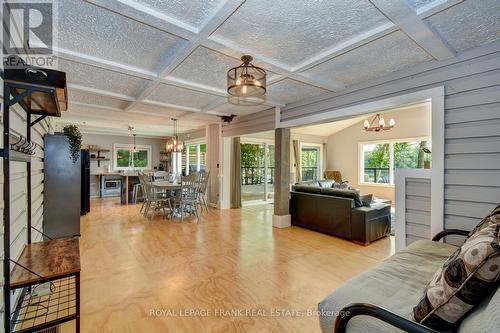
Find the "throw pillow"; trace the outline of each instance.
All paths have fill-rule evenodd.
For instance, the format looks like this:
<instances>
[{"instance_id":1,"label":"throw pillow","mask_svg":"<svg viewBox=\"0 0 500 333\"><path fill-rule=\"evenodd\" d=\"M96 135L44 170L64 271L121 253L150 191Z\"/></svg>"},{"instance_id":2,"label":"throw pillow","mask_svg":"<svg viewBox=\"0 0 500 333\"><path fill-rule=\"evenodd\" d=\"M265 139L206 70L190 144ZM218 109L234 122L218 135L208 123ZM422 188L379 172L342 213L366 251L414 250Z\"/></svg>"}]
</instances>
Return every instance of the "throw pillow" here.
<instances>
[{"instance_id":1,"label":"throw pillow","mask_svg":"<svg viewBox=\"0 0 500 333\"><path fill-rule=\"evenodd\" d=\"M347 184L337 183L333 183L331 186L331 188L342 189L349 189L349 185Z\"/></svg>"},{"instance_id":2,"label":"throw pillow","mask_svg":"<svg viewBox=\"0 0 500 333\"><path fill-rule=\"evenodd\" d=\"M475 228L475 232L467 238L465 242L453 253L435 274L431 282L427 285L423 297L413 310L413 316L415 321L434 329L439 330L450 329L468 312L496 288L500 272L500 211L499 206Z\"/></svg>"},{"instance_id":3,"label":"throw pillow","mask_svg":"<svg viewBox=\"0 0 500 333\"><path fill-rule=\"evenodd\" d=\"M363 206L365 206L369 207L371 204L373 200L373 195L371 194L366 194L368 195L363 195L362 194L361 199Z\"/></svg>"}]
</instances>

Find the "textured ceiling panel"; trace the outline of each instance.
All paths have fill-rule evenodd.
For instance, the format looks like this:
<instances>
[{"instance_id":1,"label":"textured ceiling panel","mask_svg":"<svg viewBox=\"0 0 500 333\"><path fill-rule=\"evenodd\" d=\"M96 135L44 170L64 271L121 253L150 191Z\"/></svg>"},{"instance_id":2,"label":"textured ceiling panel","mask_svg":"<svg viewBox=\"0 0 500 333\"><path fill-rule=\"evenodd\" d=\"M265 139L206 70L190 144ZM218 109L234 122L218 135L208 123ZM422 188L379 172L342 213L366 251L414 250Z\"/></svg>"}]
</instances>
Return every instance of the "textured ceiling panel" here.
<instances>
[{"instance_id":1,"label":"textured ceiling panel","mask_svg":"<svg viewBox=\"0 0 500 333\"><path fill-rule=\"evenodd\" d=\"M167 1L163 0L137 0L137 2L156 10L163 14L185 22L197 28L199 28L217 9L224 0L191 0L187 1L183 0L171 0Z\"/></svg>"},{"instance_id":2,"label":"textured ceiling panel","mask_svg":"<svg viewBox=\"0 0 500 333\"><path fill-rule=\"evenodd\" d=\"M439 33L455 50L460 51L486 44L500 39L500 0L468 0L430 17L424 21Z\"/></svg>"},{"instance_id":3,"label":"textured ceiling panel","mask_svg":"<svg viewBox=\"0 0 500 333\"><path fill-rule=\"evenodd\" d=\"M87 2L74 0L58 1L59 24L58 33L58 43L60 47L85 54L153 71L159 71L166 57L180 47L187 41L122 16Z\"/></svg>"},{"instance_id":4,"label":"textured ceiling panel","mask_svg":"<svg viewBox=\"0 0 500 333\"><path fill-rule=\"evenodd\" d=\"M103 106L116 108L120 109L124 109L129 103L129 102L109 97L92 94L70 89L69 89L68 93L69 99L69 103L76 102Z\"/></svg>"},{"instance_id":5,"label":"textured ceiling panel","mask_svg":"<svg viewBox=\"0 0 500 333\"><path fill-rule=\"evenodd\" d=\"M233 58L211 50L204 47L198 47L186 60L171 73L171 76L185 80L206 85L225 90L227 83L227 71L232 67L239 65L242 62L238 59Z\"/></svg>"},{"instance_id":6,"label":"textured ceiling panel","mask_svg":"<svg viewBox=\"0 0 500 333\"><path fill-rule=\"evenodd\" d=\"M135 77L79 63L58 59L58 68L66 73L68 83L76 84L91 88L103 90L134 97L138 96L143 90L145 86L149 81Z\"/></svg>"},{"instance_id":7,"label":"textured ceiling panel","mask_svg":"<svg viewBox=\"0 0 500 333\"><path fill-rule=\"evenodd\" d=\"M422 62L432 60L432 58L402 32L398 31L332 59L305 72L326 79L333 79L347 84L351 84L360 82L385 75L398 70L408 68Z\"/></svg>"},{"instance_id":8,"label":"textured ceiling panel","mask_svg":"<svg viewBox=\"0 0 500 333\"><path fill-rule=\"evenodd\" d=\"M328 91L326 90L309 85L290 79L285 79L269 86L267 90L267 99L285 104L292 103L302 99L319 95Z\"/></svg>"},{"instance_id":9,"label":"textured ceiling panel","mask_svg":"<svg viewBox=\"0 0 500 333\"><path fill-rule=\"evenodd\" d=\"M134 111L145 112L150 114L153 115L165 117L178 117L181 115L186 113L187 111L180 110L172 108L163 107L152 105L145 104L141 103L139 103L133 107L130 111Z\"/></svg>"},{"instance_id":10,"label":"textured ceiling panel","mask_svg":"<svg viewBox=\"0 0 500 333\"><path fill-rule=\"evenodd\" d=\"M436 0L407 0L408 3L413 7L417 9L435 1Z\"/></svg>"},{"instance_id":11,"label":"textured ceiling panel","mask_svg":"<svg viewBox=\"0 0 500 333\"><path fill-rule=\"evenodd\" d=\"M277 0L247 0L236 13L232 16L216 31L216 35L223 37L249 50L255 54L269 57L290 65L294 65L325 49L352 37L357 34L389 21L367 0L354 1L350 0L337 0L333 2L329 0L303 1Z\"/></svg>"},{"instance_id":12,"label":"textured ceiling panel","mask_svg":"<svg viewBox=\"0 0 500 333\"><path fill-rule=\"evenodd\" d=\"M148 98L148 99L165 103L197 108L201 108L209 103L218 97L216 96L199 92L187 89L177 87L170 85L162 84L158 86Z\"/></svg>"},{"instance_id":13,"label":"textured ceiling panel","mask_svg":"<svg viewBox=\"0 0 500 333\"><path fill-rule=\"evenodd\" d=\"M249 114L265 110L270 108L271 107L265 105L251 106L238 106L228 103L227 103L213 109L213 111L219 112L232 113L230 114L242 115Z\"/></svg>"}]
</instances>

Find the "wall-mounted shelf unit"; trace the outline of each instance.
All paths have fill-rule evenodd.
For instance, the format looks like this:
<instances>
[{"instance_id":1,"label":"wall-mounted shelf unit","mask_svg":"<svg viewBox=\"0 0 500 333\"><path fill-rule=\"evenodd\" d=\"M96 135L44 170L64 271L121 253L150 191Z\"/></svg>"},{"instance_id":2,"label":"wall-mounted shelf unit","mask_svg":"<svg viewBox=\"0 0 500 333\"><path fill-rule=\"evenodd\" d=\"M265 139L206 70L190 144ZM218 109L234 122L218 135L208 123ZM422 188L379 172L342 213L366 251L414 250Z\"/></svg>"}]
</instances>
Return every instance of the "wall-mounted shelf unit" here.
<instances>
[{"instance_id":1,"label":"wall-mounted shelf unit","mask_svg":"<svg viewBox=\"0 0 500 333\"><path fill-rule=\"evenodd\" d=\"M3 128L3 137L4 147L0 151L0 155L3 159L3 233L4 258L3 263L4 332L34 332L55 326L69 320L76 320L76 332L80 330L79 284L80 264L78 238L53 240L45 242L32 243L31 231L37 229L32 227L32 200L31 157L34 153L35 144L31 142L31 128L40 121L49 116L60 116L60 112L67 109L67 98L65 73L51 70L19 66L22 68L4 69ZM11 258L11 192L10 188L11 178L10 165L13 161L26 163L26 223L27 237L25 246L19 258ZM10 127L10 108L17 103L26 113L26 137L14 133ZM62 308L69 304L75 305L65 313L54 311L52 304L58 305ZM50 292L36 294L43 289L40 284L50 285ZM11 295L19 295L12 305ZM62 293L67 293L69 298L61 298ZM32 121L34 115L39 115ZM12 293L21 290L19 294ZM73 300L66 303L66 299Z\"/></svg>"},{"instance_id":2,"label":"wall-mounted shelf unit","mask_svg":"<svg viewBox=\"0 0 500 333\"><path fill-rule=\"evenodd\" d=\"M92 153L96 152L97 154L97 156L95 157L91 157L90 159L91 161L95 161L98 163L98 167L100 167L100 163L104 161L110 161L110 158L101 155L101 153L107 153L111 151L109 149L93 147L89 147L89 152Z\"/></svg>"}]
</instances>

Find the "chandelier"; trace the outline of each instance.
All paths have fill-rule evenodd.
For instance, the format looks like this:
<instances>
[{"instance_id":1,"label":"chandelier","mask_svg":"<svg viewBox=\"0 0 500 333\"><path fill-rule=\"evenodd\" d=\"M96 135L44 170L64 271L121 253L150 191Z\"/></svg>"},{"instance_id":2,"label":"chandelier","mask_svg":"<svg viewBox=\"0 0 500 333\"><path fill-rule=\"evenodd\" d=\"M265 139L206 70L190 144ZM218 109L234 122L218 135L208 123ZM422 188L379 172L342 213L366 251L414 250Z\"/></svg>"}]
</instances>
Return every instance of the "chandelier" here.
<instances>
[{"instance_id":1,"label":"chandelier","mask_svg":"<svg viewBox=\"0 0 500 333\"><path fill-rule=\"evenodd\" d=\"M228 99L230 103L238 105L258 105L265 101L266 85L266 71L259 67L254 66L251 62L254 59L248 55L241 56L242 63L238 66L230 69L227 73L227 91L230 96Z\"/></svg>"},{"instance_id":2,"label":"chandelier","mask_svg":"<svg viewBox=\"0 0 500 333\"><path fill-rule=\"evenodd\" d=\"M384 118L380 114L376 114L372 120L370 122L367 118L364 122L363 126L365 131L373 131L378 132L382 130L388 130L392 129L395 125L396 123L394 119L395 118L391 118L389 122L389 125L386 125Z\"/></svg>"},{"instance_id":3,"label":"chandelier","mask_svg":"<svg viewBox=\"0 0 500 333\"><path fill-rule=\"evenodd\" d=\"M184 148L184 143L179 140L177 125L177 119L173 118L172 117L173 125L173 134L171 138L167 141L166 146L166 152L169 153L175 153L182 152Z\"/></svg>"}]
</instances>

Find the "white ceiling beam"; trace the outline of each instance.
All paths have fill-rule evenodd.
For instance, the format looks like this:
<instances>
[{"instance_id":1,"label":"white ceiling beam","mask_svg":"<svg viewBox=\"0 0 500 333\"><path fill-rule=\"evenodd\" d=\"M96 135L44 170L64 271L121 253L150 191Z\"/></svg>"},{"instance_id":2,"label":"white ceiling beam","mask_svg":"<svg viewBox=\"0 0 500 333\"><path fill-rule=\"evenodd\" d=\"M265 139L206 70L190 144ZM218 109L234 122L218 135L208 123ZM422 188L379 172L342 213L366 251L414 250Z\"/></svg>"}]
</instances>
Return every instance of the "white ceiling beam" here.
<instances>
[{"instance_id":1,"label":"white ceiling beam","mask_svg":"<svg viewBox=\"0 0 500 333\"><path fill-rule=\"evenodd\" d=\"M91 56L77 52L61 48L54 48L54 52L58 58L74 62L92 66L107 70L113 71L144 79L149 80L154 80L158 77L154 72L123 64L114 61L104 60L106 59Z\"/></svg>"},{"instance_id":2,"label":"white ceiling beam","mask_svg":"<svg viewBox=\"0 0 500 333\"><path fill-rule=\"evenodd\" d=\"M252 57L254 58L254 63L267 70L288 78L290 78L303 83L312 84L318 87L333 91L337 91L345 88L344 84L332 80L324 81L319 80L316 78L306 77L301 73L296 73L292 71L292 68L282 63L275 61L275 60L252 53ZM203 46L232 57L238 57L242 54L248 54L252 52L226 39L216 36L212 36L202 43Z\"/></svg>"},{"instance_id":3,"label":"white ceiling beam","mask_svg":"<svg viewBox=\"0 0 500 333\"><path fill-rule=\"evenodd\" d=\"M204 40L214 32L223 22L229 18L229 16L246 0L227 0L212 16L199 31L199 32L190 38L186 46L182 48L179 52L170 58L168 63L164 65L162 70L160 71L159 78L154 81L149 85L145 89L139 96L137 101L130 103L125 110L129 110L133 108L137 102L147 98L161 82L161 78L165 78L197 48L203 40Z\"/></svg>"},{"instance_id":4,"label":"white ceiling beam","mask_svg":"<svg viewBox=\"0 0 500 333\"><path fill-rule=\"evenodd\" d=\"M147 100L143 100L141 103L154 106L158 106L168 108L173 108L179 110L190 111L191 113L194 112L199 112L202 110L198 108L197 108L182 106L174 104L159 102L160 101L149 100L145 99Z\"/></svg>"},{"instance_id":5,"label":"white ceiling beam","mask_svg":"<svg viewBox=\"0 0 500 333\"><path fill-rule=\"evenodd\" d=\"M455 56L455 51L446 44L444 40L418 17L415 10L408 4L406 0L369 0L375 6L389 19L393 22L425 51L437 60L444 60Z\"/></svg>"},{"instance_id":6,"label":"white ceiling beam","mask_svg":"<svg viewBox=\"0 0 500 333\"><path fill-rule=\"evenodd\" d=\"M98 109L108 110L112 111L123 112L123 109L107 106L100 105L89 103L75 102L71 102L71 106L74 105L85 107L93 108Z\"/></svg>"},{"instance_id":7,"label":"white ceiling beam","mask_svg":"<svg viewBox=\"0 0 500 333\"><path fill-rule=\"evenodd\" d=\"M315 55L292 68L292 72L302 72L331 59L354 49L397 30L397 28L394 23L390 22L379 26L357 35L341 43L335 45Z\"/></svg>"},{"instance_id":8,"label":"white ceiling beam","mask_svg":"<svg viewBox=\"0 0 500 333\"><path fill-rule=\"evenodd\" d=\"M464 1L465 0L434 0L428 4L418 8L416 12L418 16L422 19L429 17L451 7Z\"/></svg>"},{"instance_id":9,"label":"white ceiling beam","mask_svg":"<svg viewBox=\"0 0 500 333\"><path fill-rule=\"evenodd\" d=\"M131 0L85 0L85 1L134 20L141 23L188 40L195 38L197 33L197 29L176 19L160 13L148 7Z\"/></svg>"},{"instance_id":10,"label":"white ceiling beam","mask_svg":"<svg viewBox=\"0 0 500 333\"><path fill-rule=\"evenodd\" d=\"M79 91L93 94L101 96L110 97L117 99L118 99L131 102L136 100L135 97L126 95L103 90L101 89L92 88L76 84L68 83L67 86L68 88Z\"/></svg>"}]
</instances>

